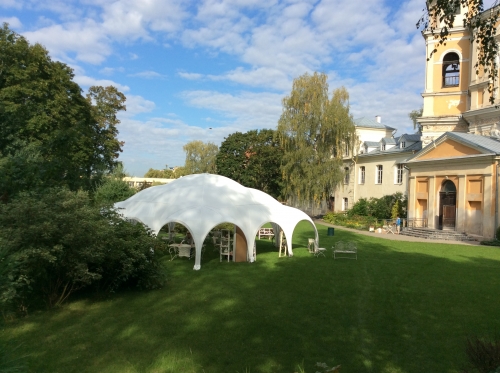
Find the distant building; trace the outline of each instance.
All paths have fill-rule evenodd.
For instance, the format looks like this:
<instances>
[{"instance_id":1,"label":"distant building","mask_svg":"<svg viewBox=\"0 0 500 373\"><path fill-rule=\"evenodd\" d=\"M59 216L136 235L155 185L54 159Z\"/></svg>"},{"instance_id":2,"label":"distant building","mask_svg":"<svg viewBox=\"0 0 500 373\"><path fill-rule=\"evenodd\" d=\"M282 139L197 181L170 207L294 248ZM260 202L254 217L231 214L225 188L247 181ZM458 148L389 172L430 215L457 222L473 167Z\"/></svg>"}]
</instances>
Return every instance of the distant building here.
<instances>
[{"instance_id":1,"label":"distant building","mask_svg":"<svg viewBox=\"0 0 500 373\"><path fill-rule=\"evenodd\" d=\"M433 229L454 230L489 239L494 238L500 219L499 186L500 138L499 81L491 81L482 69L474 68L478 58L477 42L471 43L472 30L463 27L463 17L468 8L461 6L457 11L455 22L446 43L442 45L428 29L423 32L426 48L426 58L436 48L436 52L427 59L423 97L423 115L418 119L421 129L421 135L403 135L396 139L389 135L390 128L376 128L378 124L366 125L363 120L355 122L361 145L358 153L344 159L346 178L343 186L332 195L335 210L347 210L360 198L375 197L400 191L408 195L408 221ZM486 17L490 14L488 9L479 16ZM371 138L378 137L378 141Z\"/></svg>"},{"instance_id":2,"label":"distant building","mask_svg":"<svg viewBox=\"0 0 500 373\"><path fill-rule=\"evenodd\" d=\"M177 179L154 178L134 177L124 177L123 180L128 183L128 185L134 188L139 189L143 187L145 183L149 183L151 185L155 184L153 183L160 184L167 184Z\"/></svg>"},{"instance_id":3,"label":"distant building","mask_svg":"<svg viewBox=\"0 0 500 373\"><path fill-rule=\"evenodd\" d=\"M399 137L394 137L395 129L381 123L381 117L377 116L374 120L366 118L359 118L354 121L359 144L354 148L354 154L346 154L344 158L344 179L342 184L333 194L330 201L330 208L335 211L345 211L351 208L354 203L362 198L368 199L372 197L379 198L385 195L400 192L407 195L408 183L408 172L404 165L408 159L421 149L420 134L405 134Z\"/></svg>"}]
</instances>

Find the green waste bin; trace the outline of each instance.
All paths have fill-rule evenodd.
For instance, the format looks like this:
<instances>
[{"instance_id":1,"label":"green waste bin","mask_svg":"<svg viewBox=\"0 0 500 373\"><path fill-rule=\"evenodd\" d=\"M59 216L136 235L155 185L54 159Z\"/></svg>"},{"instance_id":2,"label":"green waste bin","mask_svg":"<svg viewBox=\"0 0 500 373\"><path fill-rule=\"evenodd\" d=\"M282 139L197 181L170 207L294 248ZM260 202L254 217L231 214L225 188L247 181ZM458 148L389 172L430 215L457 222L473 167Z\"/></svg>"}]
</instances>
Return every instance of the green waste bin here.
<instances>
[{"instance_id":1,"label":"green waste bin","mask_svg":"<svg viewBox=\"0 0 500 373\"><path fill-rule=\"evenodd\" d=\"M334 236L334 228L332 227L328 227L328 230L327 235L330 236Z\"/></svg>"}]
</instances>

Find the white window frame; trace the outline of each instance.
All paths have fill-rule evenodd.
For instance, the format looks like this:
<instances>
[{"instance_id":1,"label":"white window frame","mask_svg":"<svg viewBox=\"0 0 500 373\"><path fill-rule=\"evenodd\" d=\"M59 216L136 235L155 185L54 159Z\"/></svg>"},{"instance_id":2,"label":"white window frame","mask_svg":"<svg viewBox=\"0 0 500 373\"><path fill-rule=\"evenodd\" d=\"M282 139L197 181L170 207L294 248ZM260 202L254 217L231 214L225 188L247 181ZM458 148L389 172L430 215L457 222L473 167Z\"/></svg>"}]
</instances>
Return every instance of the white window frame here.
<instances>
[{"instance_id":1,"label":"white window frame","mask_svg":"<svg viewBox=\"0 0 500 373\"><path fill-rule=\"evenodd\" d=\"M376 165L375 182L375 184L382 184L383 178L383 166L381 165Z\"/></svg>"},{"instance_id":2,"label":"white window frame","mask_svg":"<svg viewBox=\"0 0 500 373\"><path fill-rule=\"evenodd\" d=\"M365 166L360 166L359 171L359 184L365 184L365 180L366 172Z\"/></svg>"},{"instance_id":3,"label":"white window frame","mask_svg":"<svg viewBox=\"0 0 500 373\"><path fill-rule=\"evenodd\" d=\"M406 143L404 140L402 143L401 141L400 148L402 149L406 147Z\"/></svg>"},{"instance_id":4,"label":"white window frame","mask_svg":"<svg viewBox=\"0 0 500 373\"><path fill-rule=\"evenodd\" d=\"M342 211L347 211L348 209L348 199L347 197L343 197L342 204Z\"/></svg>"},{"instance_id":5,"label":"white window frame","mask_svg":"<svg viewBox=\"0 0 500 373\"><path fill-rule=\"evenodd\" d=\"M395 167L394 184L396 184L401 185L403 182L403 174L404 168L403 164L396 164Z\"/></svg>"}]
</instances>

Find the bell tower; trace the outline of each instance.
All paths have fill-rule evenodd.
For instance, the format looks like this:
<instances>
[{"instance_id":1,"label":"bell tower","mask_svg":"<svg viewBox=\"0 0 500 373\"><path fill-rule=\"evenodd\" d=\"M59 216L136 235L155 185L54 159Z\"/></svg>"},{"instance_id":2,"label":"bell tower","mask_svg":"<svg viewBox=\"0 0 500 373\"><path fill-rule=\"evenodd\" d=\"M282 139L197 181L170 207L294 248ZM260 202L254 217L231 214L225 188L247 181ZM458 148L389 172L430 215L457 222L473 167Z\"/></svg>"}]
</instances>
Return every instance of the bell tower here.
<instances>
[{"instance_id":1,"label":"bell tower","mask_svg":"<svg viewBox=\"0 0 500 373\"><path fill-rule=\"evenodd\" d=\"M471 38L470 31L463 26L463 18L467 8L461 7L456 9L456 15L453 27L449 31L448 40L439 46L439 31L440 27L436 27L437 32L434 36L428 29L422 32L426 46L426 54L425 89L422 95L424 100L422 116L419 120L422 132L421 139L424 147L445 132L468 132L468 124L463 118L463 113L470 107L468 91L471 57ZM438 50L429 57L434 49Z\"/></svg>"}]
</instances>

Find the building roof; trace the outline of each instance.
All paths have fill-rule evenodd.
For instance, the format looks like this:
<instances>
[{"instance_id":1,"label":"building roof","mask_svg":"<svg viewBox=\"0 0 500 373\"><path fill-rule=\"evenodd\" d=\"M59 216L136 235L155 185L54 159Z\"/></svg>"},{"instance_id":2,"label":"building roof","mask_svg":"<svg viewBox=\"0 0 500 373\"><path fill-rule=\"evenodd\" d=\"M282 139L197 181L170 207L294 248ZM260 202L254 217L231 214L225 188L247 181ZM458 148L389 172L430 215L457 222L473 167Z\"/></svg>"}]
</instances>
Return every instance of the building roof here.
<instances>
[{"instance_id":1,"label":"building roof","mask_svg":"<svg viewBox=\"0 0 500 373\"><path fill-rule=\"evenodd\" d=\"M376 120L371 119L364 117L360 117L362 118L355 119L354 122L356 127L369 128L381 129L390 130L392 131L396 129L377 122Z\"/></svg>"},{"instance_id":2,"label":"building roof","mask_svg":"<svg viewBox=\"0 0 500 373\"><path fill-rule=\"evenodd\" d=\"M360 157L369 156L383 155L410 152L412 154L421 150L422 148L422 144L419 140L419 142L414 143L404 148L400 148L399 146L393 147L389 149L383 150L378 149L378 148L369 152L357 155Z\"/></svg>"},{"instance_id":3,"label":"building roof","mask_svg":"<svg viewBox=\"0 0 500 373\"><path fill-rule=\"evenodd\" d=\"M397 144L397 143L396 139L395 139L391 137L385 137L384 139L383 137L381 141L385 143L386 144L395 144L393 145Z\"/></svg>"},{"instance_id":4,"label":"building roof","mask_svg":"<svg viewBox=\"0 0 500 373\"><path fill-rule=\"evenodd\" d=\"M379 147L380 145L380 143L379 142L371 141L366 141L364 142L365 146L370 147Z\"/></svg>"},{"instance_id":5,"label":"building roof","mask_svg":"<svg viewBox=\"0 0 500 373\"><path fill-rule=\"evenodd\" d=\"M404 141L414 142L420 141L421 137L421 135L419 134L403 134L400 138L400 142L401 140L402 142L404 137Z\"/></svg>"},{"instance_id":6,"label":"building roof","mask_svg":"<svg viewBox=\"0 0 500 373\"><path fill-rule=\"evenodd\" d=\"M500 154L500 141L493 138L484 136L467 133L450 132L446 132L435 141L440 139L445 136L477 147L481 147L491 153Z\"/></svg>"}]
</instances>

